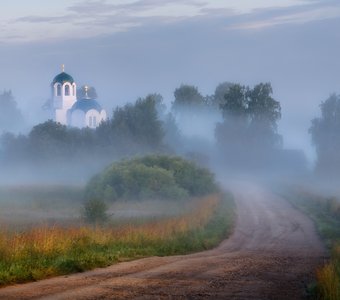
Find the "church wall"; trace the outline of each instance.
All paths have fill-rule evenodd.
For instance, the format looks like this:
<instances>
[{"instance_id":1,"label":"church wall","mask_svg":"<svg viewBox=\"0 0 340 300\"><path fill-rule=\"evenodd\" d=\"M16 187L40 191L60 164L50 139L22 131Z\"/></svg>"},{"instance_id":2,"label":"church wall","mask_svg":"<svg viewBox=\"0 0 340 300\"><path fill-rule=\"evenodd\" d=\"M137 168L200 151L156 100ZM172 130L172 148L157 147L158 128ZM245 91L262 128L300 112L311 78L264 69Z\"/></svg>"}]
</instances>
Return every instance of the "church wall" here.
<instances>
[{"instance_id":1,"label":"church wall","mask_svg":"<svg viewBox=\"0 0 340 300\"><path fill-rule=\"evenodd\" d=\"M53 108L56 109L62 109L63 102L63 98L60 96L55 96L53 99Z\"/></svg>"},{"instance_id":2,"label":"church wall","mask_svg":"<svg viewBox=\"0 0 340 300\"><path fill-rule=\"evenodd\" d=\"M82 110L78 110L78 109L71 113L71 118L70 125L75 127L82 128L87 126L85 120L86 122L85 114Z\"/></svg>"},{"instance_id":3,"label":"church wall","mask_svg":"<svg viewBox=\"0 0 340 300\"><path fill-rule=\"evenodd\" d=\"M74 82L72 85L69 83L65 83L62 85L59 83L55 83L53 87L54 96L53 99L53 106L55 110L55 121L65 125L69 125L69 118L67 113L68 111L73 105L77 100L76 97L76 85ZM68 87L70 92L68 96L65 95L65 91L66 87ZM59 97L58 94L58 86L61 86L61 94Z\"/></svg>"},{"instance_id":4,"label":"church wall","mask_svg":"<svg viewBox=\"0 0 340 300\"><path fill-rule=\"evenodd\" d=\"M107 119L107 114L105 110L103 109L100 114L101 118L101 122L104 121L108 120Z\"/></svg>"},{"instance_id":5,"label":"church wall","mask_svg":"<svg viewBox=\"0 0 340 300\"><path fill-rule=\"evenodd\" d=\"M67 111L63 109L56 109L55 112L55 121L58 123L60 123L64 125L68 125L67 120Z\"/></svg>"},{"instance_id":6,"label":"church wall","mask_svg":"<svg viewBox=\"0 0 340 300\"><path fill-rule=\"evenodd\" d=\"M101 115L97 110L91 109L86 114L86 126L91 128L95 128L100 124L101 120Z\"/></svg>"}]
</instances>

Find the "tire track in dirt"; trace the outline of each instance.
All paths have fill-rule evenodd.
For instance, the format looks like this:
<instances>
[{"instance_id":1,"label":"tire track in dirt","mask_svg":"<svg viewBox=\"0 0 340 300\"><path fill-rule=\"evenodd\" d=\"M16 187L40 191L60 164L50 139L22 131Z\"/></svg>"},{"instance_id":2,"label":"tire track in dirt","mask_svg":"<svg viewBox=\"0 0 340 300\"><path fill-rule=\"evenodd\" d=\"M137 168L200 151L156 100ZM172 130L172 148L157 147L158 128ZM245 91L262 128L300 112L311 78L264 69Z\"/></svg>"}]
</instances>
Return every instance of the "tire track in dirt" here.
<instances>
[{"instance_id":1,"label":"tire track in dirt","mask_svg":"<svg viewBox=\"0 0 340 300\"><path fill-rule=\"evenodd\" d=\"M12 286L0 289L0 299L191 299L290 299L306 299L306 286L313 280L315 268L324 262L327 254L316 232L312 222L283 199L258 185L239 183L230 188L235 197L238 215L234 232L231 237L215 249L190 255L166 257L153 257L117 264L110 267L72 275L59 277L21 285Z\"/></svg>"}]
</instances>

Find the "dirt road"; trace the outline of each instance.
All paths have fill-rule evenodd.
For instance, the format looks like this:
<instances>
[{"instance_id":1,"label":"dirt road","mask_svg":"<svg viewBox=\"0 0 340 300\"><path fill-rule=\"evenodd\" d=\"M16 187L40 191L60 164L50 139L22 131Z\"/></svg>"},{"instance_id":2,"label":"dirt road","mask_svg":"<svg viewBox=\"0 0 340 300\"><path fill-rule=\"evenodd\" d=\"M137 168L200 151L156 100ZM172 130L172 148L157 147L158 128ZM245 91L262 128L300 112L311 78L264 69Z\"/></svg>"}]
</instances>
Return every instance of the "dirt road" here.
<instances>
[{"instance_id":1,"label":"dirt road","mask_svg":"<svg viewBox=\"0 0 340 300\"><path fill-rule=\"evenodd\" d=\"M281 198L258 186L241 184L232 188L237 204L238 215L236 227L233 235L216 249L186 256L162 257L153 257L119 264L103 269L99 269L89 272L55 278L34 283L13 286L0 289L0 299L254 299L306 299L305 287L313 278L315 268L324 261L325 251L316 233L312 222Z\"/></svg>"}]
</instances>

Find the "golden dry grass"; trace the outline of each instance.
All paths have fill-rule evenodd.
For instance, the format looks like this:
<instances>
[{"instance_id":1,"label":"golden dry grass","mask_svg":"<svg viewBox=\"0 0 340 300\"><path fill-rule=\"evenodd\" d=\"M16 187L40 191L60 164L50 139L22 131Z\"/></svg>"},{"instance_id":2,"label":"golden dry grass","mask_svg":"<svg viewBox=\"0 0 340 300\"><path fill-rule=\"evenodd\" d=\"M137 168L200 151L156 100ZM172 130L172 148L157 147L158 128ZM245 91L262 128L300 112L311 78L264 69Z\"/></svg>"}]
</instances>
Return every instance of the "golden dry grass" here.
<instances>
[{"instance_id":1,"label":"golden dry grass","mask_svg":"<svg viewBox=\"0 0 340 300\"><path fill-rule=\"evenodd\" d=\"M335 300L340 299L340 243L338 242L333 246L332 253L332 258L329 264L328 264L318 271L318 278L324 299Z\"/></svg>"},{"instance_id":2,"label":"golden dry grass","mask_svg":"<svg viewBox=\"0 0 340 300\"><path fill-rule=\"evenodd\" d=\"M209 239L213 238L215 245L226 230L223 226L230 226L229 222L215 224L213 228L218 234L205 234L205 230L219 212L221 204L221 195L216 194L196 200L196 204L191 211L179 216L171 217L161 220L152 220L138 225L130 223L104 227L98 226L88 226L84 225L80 227L65 228L58 226L43 226L19 232L15 232L2 229L0 233L0 285L16 282L39 279L48 276L63 274L92 268L98 266L107 265L116 261L151 255L162 255L191 252L212 245Z\"/></svg>"}]
</instances>

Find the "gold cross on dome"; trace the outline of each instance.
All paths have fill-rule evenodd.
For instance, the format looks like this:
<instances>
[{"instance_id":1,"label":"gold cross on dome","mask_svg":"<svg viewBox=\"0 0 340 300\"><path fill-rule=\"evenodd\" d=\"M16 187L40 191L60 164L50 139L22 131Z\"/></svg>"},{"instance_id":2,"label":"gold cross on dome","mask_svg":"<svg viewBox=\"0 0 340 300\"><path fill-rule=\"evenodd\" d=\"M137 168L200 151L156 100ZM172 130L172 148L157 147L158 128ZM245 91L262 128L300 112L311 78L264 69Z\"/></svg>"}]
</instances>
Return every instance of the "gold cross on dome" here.
<instances>
[{"instance_id":1,"label":"gold cross on dome","mask_svg":"<svg viewBox=\"0 0 340 300\"><path fill-rule=\"evenodd\" d=\"M65 72L65 66L66 65L62 64L62 72Z\"/></svg>"}]
</instances>

